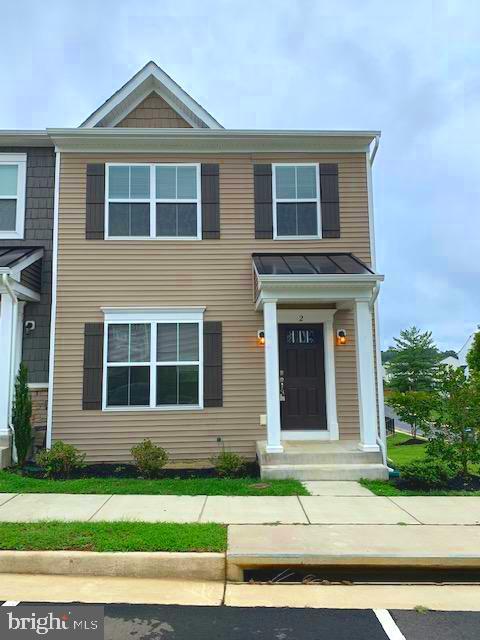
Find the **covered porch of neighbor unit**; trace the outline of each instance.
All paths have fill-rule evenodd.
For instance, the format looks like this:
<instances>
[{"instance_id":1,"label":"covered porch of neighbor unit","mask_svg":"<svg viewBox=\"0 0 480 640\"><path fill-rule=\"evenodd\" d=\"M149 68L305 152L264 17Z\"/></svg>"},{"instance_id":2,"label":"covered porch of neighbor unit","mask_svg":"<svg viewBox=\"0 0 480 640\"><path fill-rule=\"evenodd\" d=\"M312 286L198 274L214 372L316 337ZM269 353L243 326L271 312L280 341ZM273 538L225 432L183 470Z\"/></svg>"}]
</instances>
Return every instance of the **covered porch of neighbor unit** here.
<instances>
[{"instance_id":1,"label":"covered porch of neighbor unit","mask_svg":"<svg viewBox=\"0 0 480 640\"><path fill-rule=\"evenodd\" d=\"M34 303L40 301L42 247L0 247L0 468L7 466L10 462L11 428L11 414L15 379L22 356L23 326L24 310L26 303Z\"/></svg>"},{"instance_id":2,"label":"covered porch of neighbor unit","mask_svg":"<svg viewBox=\"0 0 480 640\"><path fill-rule=\"evenodd\" d=\"M380 428L382 398L377 389L376 361L373 308L383 276L375 273L354 255L345 253L286 254L253 254L254 293L256 309L263 313L263 335L265 355L266 407L266 441L257 442L257 452L263 478L294 477L302 479L355 479L361 477L386 478L383 438ZM344 384L343 376L350 377L358 425L355 433L342 431L338 415L343 408L337 390L338 382ZM353 341L355 346L354 358L344 370L340 369L340 350ZM353 318L353 326L347 330L335 321L346 310Z\"/></svg>"}]
</instances>

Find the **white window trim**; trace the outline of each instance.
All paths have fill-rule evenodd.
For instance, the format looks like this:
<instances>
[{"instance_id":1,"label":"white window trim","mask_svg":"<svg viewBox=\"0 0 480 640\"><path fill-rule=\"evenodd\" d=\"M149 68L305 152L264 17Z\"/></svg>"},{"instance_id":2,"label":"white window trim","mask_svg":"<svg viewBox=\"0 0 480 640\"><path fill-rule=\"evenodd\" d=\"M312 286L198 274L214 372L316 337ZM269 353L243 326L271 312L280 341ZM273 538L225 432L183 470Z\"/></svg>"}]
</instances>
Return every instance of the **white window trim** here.
<instances>
[{"instance_id":1,"label":"white window trim","mask_svg":"<svg viewBox=\"0 0 480 640\"><path fill-rule=\"evenodd\" d=\"M321 212L320 182L319 173L319 167L318 163L276 163L272 164L272 194L273 216L273 240L303 240L322 239ZM277 203L284 203L293 202L291 203L313 202L314 200L317 205L317 229L318 233L314 235L278 235L277 230ZM276 167L301 167L304 166L310 166L315 168L317 198L294 198L290 199L284 198L277 198L276 193Z\"/></svg>"},{"instance_id":2,"label":"white window trim","mask_svg":"<svg viewBox=\"0 0 480 640\"><path fill-rule=\"evenodd\" d=\"M27 154L23 153L19 154L14 154L0 153L0 165L5 164L14 164L18 166L17 177L17 193L15 197L17 205L16 208L16 226L15 230L0 230L0 239L24 239L25 213L26 179L26 172ZM13 199L14 196L0 196L0 199Z\"/></svg>"},{"instance_id":3,"label":"white window trim","mask_svg":"<svg viewBox=\"0 0 480 640\"><path fill-rule=\"evenodd\" d=\"M106 163L105 168L105 240L137 241L148 240L169 241L194 241L202 239L201 174L201 163ZM113 236L109 235L109 207L110 201L115 202L146 203L150 203L150 236ZM156 206L157 202L195 203L197 206L197 236L156 236ZM156 166L187 167L196 167L197 189L197 199L156 199ZM150 167L150 198L131 199L119 198L109 198L109 171L110 167L118 167L123 166L129 167L136 166Z\"/></svg>"},{"instance_id":4,"label":"white window trim","mask_svg":"<svg viewBox=\"0 0 480 640\"><path fill-rule=\"evenodd\" d=\"M144 309L134 310L104 309L104 336L103 359L102 410L106 412L137 411L181 411L204 410L203 342L203 314L204 308L195 308L190 310L186 309L175 310L171 309L166 310ZM156 344L156 326L163 323L193 323L198 324L199 338L199 361L182 361L182 365L198 365L199 369L198 384L198 404L192 405L156 405L156 381L157 365L178 364L178 361L157 363ZM150 406L107 406L107 367L118 366L143 366L150 366ZM138 324L136 323L150 324L151 329L150 340L150 362L135 362L130 365L123 363L108 363L108 328L110 324Z\"/></svg>"}]
</instances>

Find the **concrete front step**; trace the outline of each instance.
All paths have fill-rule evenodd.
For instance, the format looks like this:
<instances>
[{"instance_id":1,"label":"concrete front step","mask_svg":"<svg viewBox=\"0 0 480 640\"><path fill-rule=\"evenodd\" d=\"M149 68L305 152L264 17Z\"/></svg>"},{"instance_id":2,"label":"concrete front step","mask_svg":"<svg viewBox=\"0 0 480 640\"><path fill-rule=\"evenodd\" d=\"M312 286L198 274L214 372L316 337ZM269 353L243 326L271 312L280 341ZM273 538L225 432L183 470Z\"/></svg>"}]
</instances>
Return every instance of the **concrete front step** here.
<instances>
[{"instance_id":1,"label":"concrete front step","mask_svg":"<svg viewBox=\"0 0 480 640\"><path fill-rule=\"evenodd\" d=\"M383 464L381 452L366 452L359 450L358 441L352 440L340 440L338 441L283 441L284 450L280 453L270 453L266 451L266 441L257 442L257 453L263 479L276 479L291 478L301 480L358 480L362 478L373 479L388 479L388 468Z\"/></svg>"},{"instance_id":2,"label":"concrete front step","mask_svg":"<svg viewBox=\"0 0 480 640\"><path fill-rule=\"evenodd\" d=\"M262 463L269 466L278 465L287 465L291 464L300 465L333 464L378 464L382 462L381 452L374 452L350 451L346 452L338 451L327 451L323 452L317 451L290 451L279 453L270 453L262 452L261 457Z\"/></svg>"},{"instance_id":3,"label":"concrete front step","mask_svg":"<svg viewBox=\"0 0 480 640\"><path fill-rule=\"evenodd\" d=\"M261 464L261 473L262 479L284 479L289 478L301 480L344 480L375 479L384 480L388 479L388 470L386 466L382 464L301 464L267 465Z\"/></svg>"}]
</instances>

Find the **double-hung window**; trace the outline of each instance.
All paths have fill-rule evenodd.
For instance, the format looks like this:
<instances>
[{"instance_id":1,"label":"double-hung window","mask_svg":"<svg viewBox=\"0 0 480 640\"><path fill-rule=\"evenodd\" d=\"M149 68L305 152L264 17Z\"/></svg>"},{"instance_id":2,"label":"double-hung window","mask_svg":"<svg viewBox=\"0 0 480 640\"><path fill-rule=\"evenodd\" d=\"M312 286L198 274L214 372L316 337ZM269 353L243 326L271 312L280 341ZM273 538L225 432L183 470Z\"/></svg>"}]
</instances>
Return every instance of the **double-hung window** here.
<instances>
[{"instance_id":1,"label":"double-hung window","mask_svg":"<svg viewBox=\"0 0 480 640\"><path fill-rule=\"evenodd\" d=\"M319 173L318 164L273 164L273 173L274 225L274 238L297 239L321 238Z\"/></svg>"},{"instance_id":2,"label":"double-hung window","mask_svg":"<svg viewBox=\"0 0 480 640\"><path fill-rule=\"evenodd\" d=\"M26 154L0 154L0 239L23 239L24 231L25 203L26 177Z\"/></svg>"},{"instance_id":3,"label":"double-hung window","mask_svg":"<svg viewBox=\"0 0 480 640\"><path fill-rule=\"evenodd\" d=\"M107 320L105 333L104 392L104 409L145 408L154 409L201 408L203 401L202 344L202 318L200 313L190 314L184 313L180 319L169 313L162 316L145 318L135 315L135 319L130 319L131 314L127 315L127 322L120 316Z\"/></svg>"},{"instance_id":4,"label":"double-hung window","mask_svg":"<svg viewBox=\"0 0 480 640\"><path fill-rule=\"evenodd\" d=\"M163 238L194 238L199 237L200 227L200 204L199 199L200 169L199 165L157 165L155 169L156 187L156 236Z\"/></svg>"},{"instance_id":5,"label":"double-hung window","mask_svg":"<svg viewBox=\"0 0 480 640\"><path fill-rule=\"evenodd\" d=\"M108 165L108 172L107 188L108 196L108 237L150 237L151 233L150 209L151 193L151 171L149 165Z\"/></svg>"},{"instance_id":6,"label":"double-hung window","mask_svg":"<svg viewBox=\"0 0 480 640\"><path fill-rule=\"evenodd\" d=\"M108 164L106 185L107 221L107 238L114 239L132 238L151 239L201 239L200 164Z\"/></svg>"},{"instance_id":7,"label":"double-hung window","mask_svg":"<svg viewBox=\"0 0 480 640\"><path fill-rule=\"evenodd\" d=\"M157 323L156 378L156 406L199 405L199 323Z\"/></svg>"}]
</instances>

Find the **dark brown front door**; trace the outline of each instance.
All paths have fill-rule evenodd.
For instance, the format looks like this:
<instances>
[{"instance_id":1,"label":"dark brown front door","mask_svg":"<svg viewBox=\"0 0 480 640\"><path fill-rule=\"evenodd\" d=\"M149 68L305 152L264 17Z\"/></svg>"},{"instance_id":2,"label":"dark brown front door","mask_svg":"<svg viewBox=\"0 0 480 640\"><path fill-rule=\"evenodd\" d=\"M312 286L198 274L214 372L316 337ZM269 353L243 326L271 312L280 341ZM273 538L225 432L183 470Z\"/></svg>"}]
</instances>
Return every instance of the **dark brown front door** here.
<instances>
[{"instance_id":1,"label":"dark brown front door","mask_svg":"<svg viewBox=\"0 0 480 640\"><path fill-rule=\"evenodd\" d=\"M279 353L281 392L281 427L285 430L327 430L325 387L324 352L323 324L301 325L285 325L279 324Z\"/></svg>"}]
</instances>

